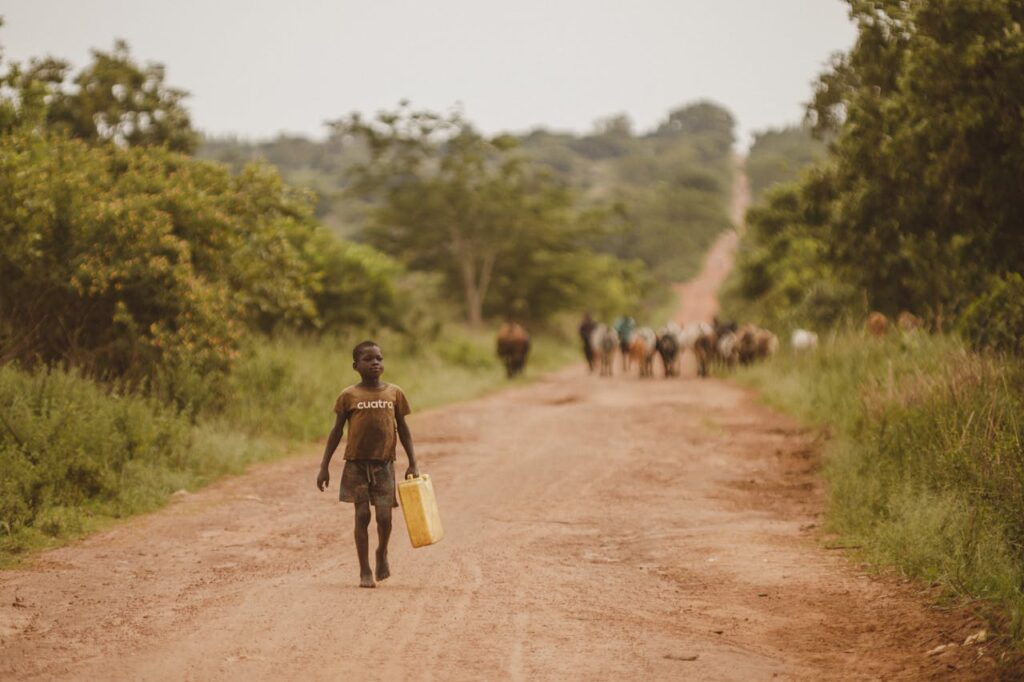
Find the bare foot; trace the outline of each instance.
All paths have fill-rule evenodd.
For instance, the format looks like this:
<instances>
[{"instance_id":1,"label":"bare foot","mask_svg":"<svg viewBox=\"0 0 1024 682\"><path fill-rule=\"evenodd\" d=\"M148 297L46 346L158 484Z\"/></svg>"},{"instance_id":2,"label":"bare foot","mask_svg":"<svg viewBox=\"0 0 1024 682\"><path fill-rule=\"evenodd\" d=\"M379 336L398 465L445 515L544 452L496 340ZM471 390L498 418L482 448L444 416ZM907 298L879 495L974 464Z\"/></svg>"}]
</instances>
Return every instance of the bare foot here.
<instances>
[{"instance_id":1,"label":"bare foot","mask_svg":"<svg viewBox=\"0 0 1024 682\"><path fill-rule=\"evenodd\" d=\"M383 581L390 577L390 571L386 552L382 553L379 549L376 553L376 581Z\"/></svg>"},{"instance_id":2,"label":"bare foot","mask_svg":"<svg viewBox=\"0 0 1024 682\"><path fill-rule=\"evenodd\" d=\"M371 573L367 572L368 573L361 573L360 580L360 588L375 588L376 586L373 577Z\"/></svg>"}]
</instances>

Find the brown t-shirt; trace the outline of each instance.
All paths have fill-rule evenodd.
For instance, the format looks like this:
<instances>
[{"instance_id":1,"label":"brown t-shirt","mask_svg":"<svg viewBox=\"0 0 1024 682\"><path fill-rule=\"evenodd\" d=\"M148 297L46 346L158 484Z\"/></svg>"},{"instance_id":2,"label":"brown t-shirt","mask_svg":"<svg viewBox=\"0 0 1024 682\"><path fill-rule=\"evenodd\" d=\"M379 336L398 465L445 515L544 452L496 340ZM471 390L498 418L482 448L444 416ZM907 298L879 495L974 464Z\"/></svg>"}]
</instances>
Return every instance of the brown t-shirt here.
<instances>
[{"instance_id":1,"label":"brown t-shirt","mask_svg":"<svg viewBox=\"0 0 1024 682\"><path fill-rule=\"evenodd\" d=\"M406 396L397 385L383 383L379 388L373 389L354 385L345 389L336 400L334 411L340 415L344 410L348 415L349 429L344 455L345 460L363 459L391 461L396 458L397 430L396 413L405 416L411 412Z\"/></svg>"}]
</instances>

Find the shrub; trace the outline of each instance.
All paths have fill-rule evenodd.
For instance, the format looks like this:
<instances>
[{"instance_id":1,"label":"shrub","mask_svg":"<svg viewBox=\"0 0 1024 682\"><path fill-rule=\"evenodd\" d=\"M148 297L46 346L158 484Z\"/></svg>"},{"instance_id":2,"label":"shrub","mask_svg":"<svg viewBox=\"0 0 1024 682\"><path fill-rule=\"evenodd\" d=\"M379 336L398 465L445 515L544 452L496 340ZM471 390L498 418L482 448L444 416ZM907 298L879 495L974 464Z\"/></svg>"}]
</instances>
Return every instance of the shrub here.
<instances>
[{"instance_id":1,"label":"shrub","mask_svg":"<svg viewBox=\"0 0 1024 682\"><path fill-rule=\"evenodd\" d=\"M973 348L1024 355L1024 278L1020 273L1012 272L993 279L988 290L969 305L959 322L959 332Z\"/></svg>"},{"instance_id":2,"label":"shrub","mask_svg":"<svg viewBox=\"0 0 1024 682\"><path fill-rule=\"evenodd\" d=\"M0 360L16 359L25 364L63 362L96 377L152 381L181 407L210 399L217 387L196 384L215 384L236 357L240 339L248 329L265 334L284 329L333 329L395 322L397 263L369 247L341 242L314 222L312 196L286 187L275 171L253 163L235 177L224 167L156 148L91 147L81 142L28 130L0 135L0 243L0 321Z\"/></svg>"},{"instance_id":3,"label":"shrub","mask_svg":"<svg viewBox=\"0 0 1024 682\"><path fill-rule=\"evenodd\" d=\"M35 526L50 535L58 535L66 524L58 521L69 517L64 513L41 516L46 509L78 507L88 500L116 506L128 462L143 459L155 467L177 463L190 445L190 421L152 399L139 398L107 390L75 374L55 369L43 369L33 373L22 372L8 365L0 368L0 512L0 521L10 534Z\"/></svg>"},{"instance_id":4,"label":"shrub","mask_svg":"<svg viewBox=\"0 0 1024 682\"><path fill-rule=\"evenodd\" d=\"M194 425L190 418L155 398L139 396L118 388L94 382L73 371L44 367L28 373L9 364L0 366L0 564L6 554L87 530L104 518L116 518L160 507L177 489L195 487L228 472L240 472L245 464L281 451L273 440L256 440L222 423Z\"/></svg>"}]
</instances>

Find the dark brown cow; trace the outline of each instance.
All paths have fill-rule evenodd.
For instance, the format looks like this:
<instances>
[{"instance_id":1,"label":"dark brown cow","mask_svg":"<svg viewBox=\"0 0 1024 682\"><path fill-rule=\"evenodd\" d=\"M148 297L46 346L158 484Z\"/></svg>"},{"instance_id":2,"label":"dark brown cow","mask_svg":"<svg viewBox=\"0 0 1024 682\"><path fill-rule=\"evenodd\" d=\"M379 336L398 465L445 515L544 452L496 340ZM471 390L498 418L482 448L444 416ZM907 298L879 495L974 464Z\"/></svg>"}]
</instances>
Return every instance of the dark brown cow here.
<instances>
[{"instance_id":1,"label":"dark brown cow","mask_svg":"<svg viewBox=\"0 0 1024 682\"><path fill-rule=\"evenodd\" d=\"M524 369L530 346L530 337L528 332L519 324L512 322L505 322L499 329L497 341L497 354L504 364L506 368L508 378L513 378Z\"/></svg>"}]
</instances>

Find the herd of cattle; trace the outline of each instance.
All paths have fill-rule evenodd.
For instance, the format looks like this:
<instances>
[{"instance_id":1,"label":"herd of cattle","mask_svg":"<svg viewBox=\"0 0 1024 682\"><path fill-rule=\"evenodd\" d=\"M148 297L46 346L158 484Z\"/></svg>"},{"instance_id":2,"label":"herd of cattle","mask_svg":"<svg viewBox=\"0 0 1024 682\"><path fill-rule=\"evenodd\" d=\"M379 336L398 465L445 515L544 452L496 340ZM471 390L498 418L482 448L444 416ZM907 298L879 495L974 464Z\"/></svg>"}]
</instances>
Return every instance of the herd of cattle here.
<instances>
[{"instance_id":1,"label":"herd of cattle","mask_svg":"<svg viewBox=\"0 0 1024 682\"><path fill-rule=\"evenodd\" d=\"M622 355L622 369L627 372L635 366L640 377L654 377L655 358L660 356L664 377L679 376L682 356L689 351L695 355L699 376L707 376L712 365L732 367L738 364L746 365L771 356L778 350L778 337L770 331L751 324L738 325L734 322L723 322L716 319L712 324L701 322L683 327L672 321L658 331L648 327L633 327L626 325L581 324L579 331L584 345L584 352L591 370L598 369L602 376L612 376L616 355Z\"/></svg>"},{"instance_id":2,"label":"herd of cattle","mask_svg":"<svg viewBox=\"0 0 1024 682\"><path fill-rule=\"evenodd\" d=\"M671 321L658 331L648 327L636 327L630 318L620 318L611 325L596 322L586 315L579 327L584 353L591 372L598 370L601 376L612 376L616 358L621 355L623 371L628 372L634 367L641 378L655 375L655 358L660 356L664 377L679 376L682 357L689 351L694 355L699 376L706 377L713 366L732 367L751 364L770 357L778 351L779 339L773 332L752 324L740 325L715 318L712 323L700 322L683 326ZM507 322L499 328L497 350L510 379L523 370L530 347L530 335L519 323ZM905 334L923 328L921 319L908 312L902 312L893 323L883 313L873 312L868 316L865 326L868 333L876 337L885 336L891 327ZM792 334L790 342L794 352L809 352L817 348L819 338L815 332L797 328Z\"/></svg>"}]
</instances>

